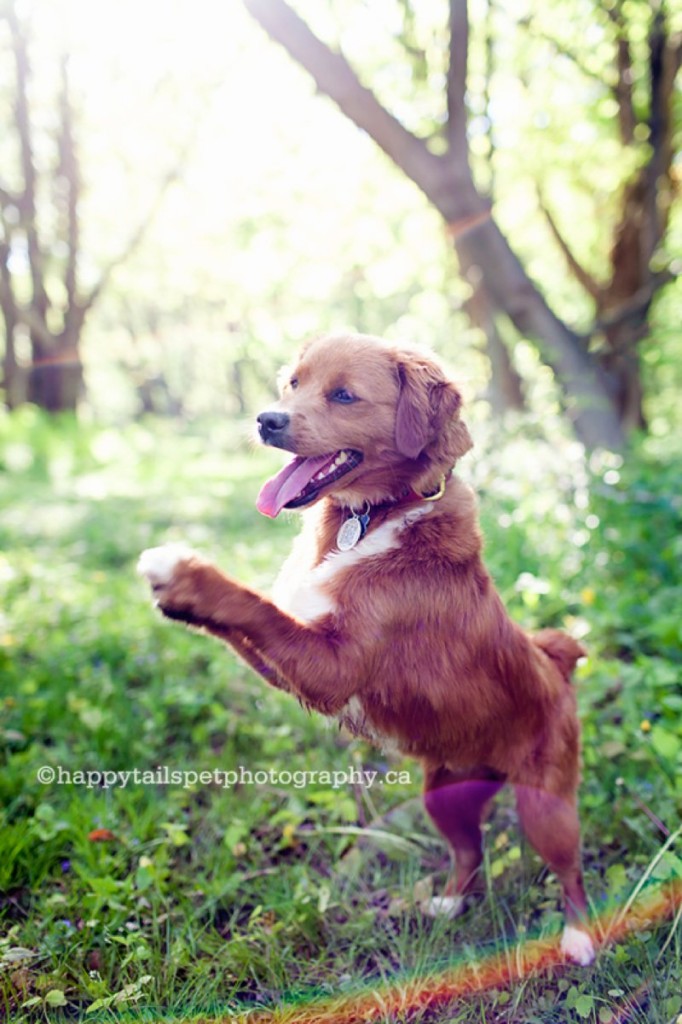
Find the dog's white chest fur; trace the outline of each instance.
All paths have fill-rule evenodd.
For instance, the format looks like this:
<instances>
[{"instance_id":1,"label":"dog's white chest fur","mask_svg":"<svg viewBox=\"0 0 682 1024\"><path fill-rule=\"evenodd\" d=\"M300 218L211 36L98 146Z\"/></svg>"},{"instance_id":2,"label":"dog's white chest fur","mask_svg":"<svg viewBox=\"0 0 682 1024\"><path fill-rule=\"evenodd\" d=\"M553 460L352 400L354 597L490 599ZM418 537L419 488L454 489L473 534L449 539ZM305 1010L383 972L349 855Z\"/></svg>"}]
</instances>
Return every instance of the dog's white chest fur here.
<instances>
[{"instance_id":1,"label":"dog's white chest fur","mask_svg":"<svg viewBox=\"0 0 682 1024\"><path fill-rule=\"evenodd\" d=\"M297 539L290 555L283 567L273 589L273 599L280 609L302 621L311 623L335 612L336 606L334 588L340 574L345 573L366 559L379 556L400 546L405 528L431 510L431 505L421 505L383 523L349 551L332 550L316 567L311 565L309 534L305 529ZM334 718L351 732L376 743L387 753L397 753L397 743L392 737L377 734L367 719L361 700L353 695Z\"/></svg>"},{"instance_id":2,"label":"dog's white chest fur","mask_svg":"<svg viewBox=\"0 0 682 1024\"><path fill-rule=\"evenodd\" d=\"M311 623L335 612L334 586L340 574L345 573L366 559L376 557L400 546L402 533L404 528L429 511L431 506L424 505L388 520L358 542L355 547L347 551L332 550L318 565L311 565L311 548L307 529L296 540L290 556L284 564L273 588L273 600L280 609L306 623Z\"/></svg>"}]
</instances>

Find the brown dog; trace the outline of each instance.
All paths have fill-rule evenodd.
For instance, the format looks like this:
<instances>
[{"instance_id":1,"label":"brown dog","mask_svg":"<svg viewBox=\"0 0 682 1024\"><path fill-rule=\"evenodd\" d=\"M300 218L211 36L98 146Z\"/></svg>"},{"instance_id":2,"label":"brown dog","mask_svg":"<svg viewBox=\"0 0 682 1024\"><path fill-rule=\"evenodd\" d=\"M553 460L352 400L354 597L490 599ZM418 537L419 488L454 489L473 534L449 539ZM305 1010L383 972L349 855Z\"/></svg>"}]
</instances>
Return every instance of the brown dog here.
<instances>
[{"instance_id":1,"label":"brown dog","mask_svg":"<svg viewBox=\"0 0 682 1024\"><path fill-rule=\"evenodd\" d=\"M579 777L579 727L570 675L583 649L567 635L551 629L530 637L508 618L481 559L481 539L473 493L451 471L473 442L460 416L461 395L432 359L365 335L321 337L308 343L285 383L279 405L257 417L262 441L294 453L294 459L261 490L257 505L263 514L274 517L284 508L311 508L271 600L237 582L188 551L172 545L143 552L140 563L164 615L204 629L231 645L262 677L323 714L336 717L354 733L421 759L425 776L425 802L428 813L455 850L455 869L442 898L430 901L427 910L456 916L476 880L482 857L481 819L490 800L506 781L515 787L520 818L528 839L562 882L567 921L561 945L566 957L585 965L595 958L586 923L586 902L581 875L576 793Z\"/></svg>"}]
</instances>

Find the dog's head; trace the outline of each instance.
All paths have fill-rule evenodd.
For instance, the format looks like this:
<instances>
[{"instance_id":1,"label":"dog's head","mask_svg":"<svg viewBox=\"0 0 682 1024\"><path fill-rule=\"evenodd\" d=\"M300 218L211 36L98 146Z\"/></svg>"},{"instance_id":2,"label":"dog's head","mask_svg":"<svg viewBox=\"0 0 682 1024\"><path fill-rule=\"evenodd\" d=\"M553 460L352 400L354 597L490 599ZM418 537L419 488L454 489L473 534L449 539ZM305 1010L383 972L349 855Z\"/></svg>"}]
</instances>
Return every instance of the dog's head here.
<instances>
[{"instance_id":1,"label":"dog's head","mask_svg":"<svg viewBox=\"0 0 682 1024\"><path fill-rule=\"evenodd\" d=\"M326 495L345 507L361 507L366 500L373 504L399 497L411 488L422 493L436 488L439 480L472 445L468 430L459 417L461 394L434 360L418 351L391 345L373 337L361 335L333 335L314 339L304 347L295 366L282 375L281 401L258 416L258 429L262 442L292 452L296 457L262 488L257 504L260 511L274 517L282 510L306 507Z\"/></svg>"}]
</instances>

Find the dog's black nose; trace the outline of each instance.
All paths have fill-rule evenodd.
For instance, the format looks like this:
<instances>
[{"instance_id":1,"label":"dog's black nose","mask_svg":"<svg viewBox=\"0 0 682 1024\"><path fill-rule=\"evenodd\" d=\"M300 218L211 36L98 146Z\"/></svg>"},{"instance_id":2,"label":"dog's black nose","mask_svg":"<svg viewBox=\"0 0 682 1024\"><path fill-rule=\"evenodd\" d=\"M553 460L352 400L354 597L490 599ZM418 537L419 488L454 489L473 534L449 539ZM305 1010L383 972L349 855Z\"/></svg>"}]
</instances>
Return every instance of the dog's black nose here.
<instances>
[{"instance_id":1,"label":"dog's black nose","mask_svg":"<svg viewBox=\"0 0 682 1024\"><path fill-rule=\"evenodd\" d=\"M286 413L275 411L267 411L260 413L257 417L258 428L262 440L266 443L277 443L282 437L289 425L290 421L290 416Z\"/></svg>"}]
</instances>

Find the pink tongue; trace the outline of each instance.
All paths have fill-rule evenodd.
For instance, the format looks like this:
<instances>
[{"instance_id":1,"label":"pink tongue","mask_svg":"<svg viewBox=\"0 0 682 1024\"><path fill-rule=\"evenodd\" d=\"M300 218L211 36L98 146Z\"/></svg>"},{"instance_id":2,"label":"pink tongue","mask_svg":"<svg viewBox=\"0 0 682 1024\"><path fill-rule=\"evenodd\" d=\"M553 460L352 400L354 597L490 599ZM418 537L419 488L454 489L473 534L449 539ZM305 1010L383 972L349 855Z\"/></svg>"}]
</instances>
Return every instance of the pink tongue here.
<instances>
[{"instance_id":1,"label":"pink tongue","mask_svg":"<svg viewBox=\"0 0 682 1024\"><path fill-rule=\"evenodd\" d=\"M332 456L328 454L323 456L306 458L297 457L263 485L256 501L256 508L263 514L272 518L276 517L285 505L299 495L312 478L329 462Z\"/></svg>"}]
</instances>

